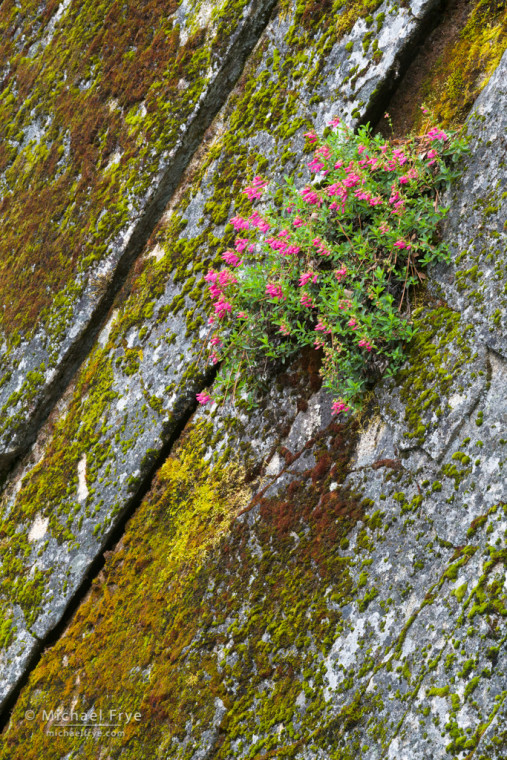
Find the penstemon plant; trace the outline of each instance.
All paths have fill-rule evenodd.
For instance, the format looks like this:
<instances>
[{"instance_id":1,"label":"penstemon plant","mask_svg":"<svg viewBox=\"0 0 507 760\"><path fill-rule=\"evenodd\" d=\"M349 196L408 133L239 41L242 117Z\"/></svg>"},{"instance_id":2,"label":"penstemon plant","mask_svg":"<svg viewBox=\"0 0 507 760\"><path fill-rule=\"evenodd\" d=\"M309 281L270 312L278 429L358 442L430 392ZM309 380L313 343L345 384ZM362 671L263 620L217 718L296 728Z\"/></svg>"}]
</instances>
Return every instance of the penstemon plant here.
<instances>
[{"instance_id":1,"label":"penstemon plant","mask_svg":"<svg viewBox=\"0 0 507 760\"><path fill-rule=\"evenodd\" d=\"M262 198L262 213L255 209L247 218L236 216L229 221L237 234L233 250L227 250L221 257L226 266L220 271L210 270L205 278L214 307L207 347L210 362L222 364L213 399L206 391L196 395L200 404L221 400L230 391L252 404L254 388L266 380L272 367L288 360L298 349L310 345L322 352L321 374L324 386L334 394L333 414L359 409L366 387L381 376L393 374L404 359L403 348L416 332L411 318L411 301L415 287L426 278L422 270L431 262L448 258L447 246L438 241L437 226L448 210L438 205L439 192L458 176L457 160L466 150L466 139L434 127L422 136L390 141L371 133L368 124L354 132L335 118L327 137L320 139L313 131L304 135L315 151L308 166L315 179L301 190L288 176L275 201L266 199L267 182L259 176L243 191L253 203Z\"/></svg>"}]
</instances>

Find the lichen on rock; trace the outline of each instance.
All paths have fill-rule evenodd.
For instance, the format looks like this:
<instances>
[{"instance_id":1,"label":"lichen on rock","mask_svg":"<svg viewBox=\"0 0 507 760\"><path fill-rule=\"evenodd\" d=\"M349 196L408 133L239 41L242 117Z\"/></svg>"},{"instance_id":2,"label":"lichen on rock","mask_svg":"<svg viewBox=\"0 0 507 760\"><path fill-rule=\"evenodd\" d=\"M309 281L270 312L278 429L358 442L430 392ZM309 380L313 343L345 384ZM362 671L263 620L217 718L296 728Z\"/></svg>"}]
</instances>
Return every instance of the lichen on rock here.
<instances>
[{"instance_id":1,"label":"lichen on rock","mask_svg":"<svg viewBox=\"0 0 507 760\"><path fill-rule=\"evenodd\" d=\"M304 352L275 376L253 412L230 398L224 407L195 410L195 392L213 381L197 362L207 329L202 274L220 255L229 216L247 206L242 182L260 171L275 178L299 171L304 154L303 130L312 122L321 127L339 109L352 121L373 105L431 4L341 3L282 2L154 229L80 369L27 455L7 482L2 495L0 533L0 628L2 700L27 676L2 737L0 758L81 758L103 753L112 758L297 758L301 760L476 758L500 760L505 757L505 650L507 509L504 496L506 359L501 308L505 283L502 217L505 176L505 54L468 121L471 148L462 181L447 195L451 207L443 233L452 250L452 264L432 271L414 319L419 332L397 377L377 384L362 415L337 421L320 386L318 352ZM41 60L58 40L68 16L79 26L93 8L83 3L37 5L8 2L0 10L14 32L3 39L7 55L28 74L33 66L15 55ZM228 40L242 17L242 6L197 4L175 5L172 17L185 47L194 36L198 52L210 51L198 30L222 28ZM71 709L93 727L93 712L140 713L140 721L117 718L121 732L75 736L61 731L58 709ZM105 563L71 618L65 612L106 547ZM124 158L112 148L107 159L112 173ZM131 113L133 135L144 117L142 107ZM53 642L49 635L64 620L66 633ZM19 365L35 388L42 380ZM92 48L79 66L89 66L97 54ZM181 97L190 79L173 84ZM152 29L144 49L150 50L157 33ZM152 137L139 150L148 156ZM482 196L488 181L494 196ZM112 2L114 14L128 12ZM116 76L134 72L127 64Z\"/></svg>"}]
</instances>

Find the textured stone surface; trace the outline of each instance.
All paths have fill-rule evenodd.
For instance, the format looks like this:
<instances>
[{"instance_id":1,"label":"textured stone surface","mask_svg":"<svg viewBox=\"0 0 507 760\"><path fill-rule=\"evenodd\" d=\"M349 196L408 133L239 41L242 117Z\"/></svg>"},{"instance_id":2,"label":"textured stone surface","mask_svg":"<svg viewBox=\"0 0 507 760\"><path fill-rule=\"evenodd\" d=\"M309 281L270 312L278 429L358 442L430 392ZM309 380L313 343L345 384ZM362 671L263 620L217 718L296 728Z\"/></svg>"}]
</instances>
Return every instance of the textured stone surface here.
<instances>
[{"instance_id":1,"label":"textured stone surface","mask_svg":"<svg viewBox=\"0 0 507 760\"><path fill-rule=\"evenodd\" d=\"M370 104L376 90L392 77L398 58L418 30L419 16L431 3L397 11L395 5L372 3L373 20L357 20L364 7L337 14L335 27L330 27L325 14L310 15L305 29L304 9L295 4L283 8L268 27L247 68L210 134L211 143L195 160L164 215L81 372L69 390L65 408L49 423L36 459L22 464L3 496L3 524L8 537L2 548L4 573L3 598L4 619L11 620L16 634L5 663L2 695L7 694L30 651L25 639L28 635L32 648L55 626L112 529L133 501L165 445L189 410L203 379L195 364L207 331L203 309L203 271L223 249L220 237L234 208L247 201L240 191L247 178L258 171L276 177L299 166L305 145L302 133L312 117L320 128L338 110L352 120ZM28 540L35 523L49 519L47 535L35 541ZM361 41L372 39L371 28L380 36L376 53Z\"/></svg>"},{"instance_id":2,"label":"textured stone surface","mask_svg":"<svg viewBox=\"0 0 507 760\"><path fill-rule=\"evenodd\" d=\"M503 760L507 752L505 651L507 510L504 493L507 364L502 352L503 328L490 303L500 298L506 280L479 281L489 292L482 314L477 299L466 300L450 275L459 271L462 239L488 261L482 241L500 246L498 219L485 239L474 215L463 214L463 194L470 209L483 202L483 183L476 167L486 164L499 188L504 180L501 133L505 102L505 56L471 117L471 154L462 188L450 196L452 205L444 233L453 248L453 265L433 271L425 305L414 316L420 331L397 378L380 384L363 415L338 423L330 417L330 400L319 388L318 363L313 351L298 357L249 415L239 403L219 410L199 410L180 432L204 379L195 363L206 330L200 277L209 264L218 262L227 218L247 204L239 189L252 174L297 170L303 160L301 132L314 120L321 126L338 111L352 120L375 100L374 90L391 74L420 10L371 5L372 20L357 18L359 10L337 14L330 26L328 6L315 3L280 8L139 260L87 360L4 491L0 526L2 683L3 699L28 668L28 660L58 620L129 504L140 504L63 636L44 653L21 692L2 742L1 758L123 757L348 759L383 760L445 758ZM91 717L92 710L140 711L142 719L117 735L65 735L43 711L72 708ZM376 30L385 55L373 57L371 30ZM164 455L174 434L180 436L167 459ZM501 204L486 218L500 217ZM142 498L156 468L151 491Z\"/></svg>"},{"instance_id":3,"label":"textured stone surface","mask_svg":"<svg viewBox=\"0 0 507 760\"><path fill-rule=\"evenodd\" d=\"M210 123L228 95L275 5L275 0L225 0L221 4L153 1L141 7L113 3L77 2L54 4L39 16L11 5L4 10L4 40L10 41L14 28L15 51L10 50L11 69L3 85L1 121L5 132L0 177L2 236L2 312L0 316L2 355L0 374L0 463L7 464L33 441L41 421L88 350L112 299L144 245Z\"/></svg>"},{"instance_id":4,"label":"textured stone surface","mask_svg":"<svg viewBox=\"0 0 507 760\"><path fill-rule=\"evenodd\" d=\"M507 357L507 227L507 177L504 169L507 156L507 116L503 107L507 89L507 62L505 55L492 77L491 84L497 94L492 98L483 93L478 99L474 117L469 122L469 131L477 147L467 163L467 170L448 196L452 199L453 211L447 220L446 233L452 242L453 264L447 269L441 268L436 277L444 297L450 305L479 327L482 341Z\"/></svg>"}]
</instances>

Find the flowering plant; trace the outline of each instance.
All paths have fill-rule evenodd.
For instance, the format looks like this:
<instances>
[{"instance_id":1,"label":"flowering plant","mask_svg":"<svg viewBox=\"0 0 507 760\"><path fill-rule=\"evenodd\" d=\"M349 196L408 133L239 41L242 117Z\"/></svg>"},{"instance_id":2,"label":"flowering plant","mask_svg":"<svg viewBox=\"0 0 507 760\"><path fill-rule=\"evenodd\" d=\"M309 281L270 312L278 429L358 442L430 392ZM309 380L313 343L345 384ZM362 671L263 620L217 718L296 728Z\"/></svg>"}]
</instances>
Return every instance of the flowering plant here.
<instances>
[{"instance_id":1,"label":"flowering plant","mask_svg":"<svg viewBox=\"0 0 507 760\"><path fill-rule=\"evenodd\" d=\"M304 135L315 151L308 167L315 178L301 190L290 177L285 177L281 204L262 200L262 214L256 209L247 217L236 216L229 221L237 234L233 249L221 254L226 266L220 271L210 270L205 278L215 311L210 320L209 350L212 363L222 361L222 371L215 387L218 394L249 391L266 377L271 365L285 360L307 344L322 352L322 383L335 395L333 414L359 408L366 386L383 374L392 374L404 359L403 346L416 332L410 317L413 288L424 279L424 266L447 257L447 247L437 239L437 226L448 210L438 206L439 191L459 174L455 163L466 148L464 138L448 135L435 126L422 136L390 141L372 135L368 125L354 132L334 118L328 136L320 140L313 131ZM244 192L252 203L263 197L268 182L257 176ZM214 400L207 394L199 394L201 404Z\"/></svg>"}]
</instances>

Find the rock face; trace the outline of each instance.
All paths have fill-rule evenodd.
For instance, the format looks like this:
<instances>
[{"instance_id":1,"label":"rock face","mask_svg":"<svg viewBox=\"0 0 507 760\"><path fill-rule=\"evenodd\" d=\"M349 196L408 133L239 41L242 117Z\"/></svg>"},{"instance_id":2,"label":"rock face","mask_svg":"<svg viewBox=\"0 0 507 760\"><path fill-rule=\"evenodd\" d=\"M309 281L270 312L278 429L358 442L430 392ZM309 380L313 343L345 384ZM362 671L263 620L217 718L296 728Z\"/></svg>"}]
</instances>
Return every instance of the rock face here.
<instances>
[{"instance_id":1,"label":"rock face","mask_svg":"<svg viewBox=\"0 0 507 760\"><path fill-rule=\"evenodd\" d=\"M505 649L507 508L503 491L506 436L505 260L507 55L503 57L468 121L471 152L461 181L447 193L450 210L443 233L452 248L452 264L434 269L408 361L395 379L380 383L364 418L333 421L314 355L302 355L275 383L254 414L235 407L195 412L195 393L214 379L198 360L207 328L202 273L220 257L228 218L247 206L240 188L256 172L274 178L304 169L304 128L321 127L336 113L354 124L378 113L431 22L434 2L352 4L337 9L332 3L148 3L141 12L116 3L71 3L5 7L4 104L10 125L3 162L3 216L6 231L2 455L4 468L25 453L5 479L1 519L1 700L14 710L2 740L6 757L90 757L100 749L109 757L240 758L397 758L478 757L499 760L507 755ZM92 730L101 709L118 730L70 736L57 711L73 709ZM106 548L106 563L81 602ZM60 266L72 232L72 259ZM111 48L108 23L120 42Z\"/></svg>"}]
</instances>

